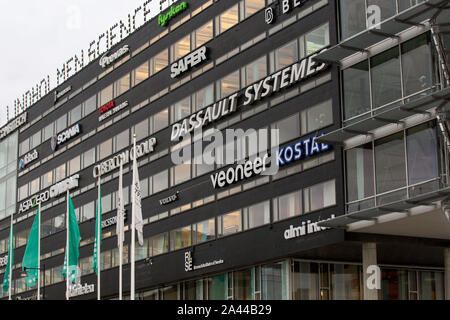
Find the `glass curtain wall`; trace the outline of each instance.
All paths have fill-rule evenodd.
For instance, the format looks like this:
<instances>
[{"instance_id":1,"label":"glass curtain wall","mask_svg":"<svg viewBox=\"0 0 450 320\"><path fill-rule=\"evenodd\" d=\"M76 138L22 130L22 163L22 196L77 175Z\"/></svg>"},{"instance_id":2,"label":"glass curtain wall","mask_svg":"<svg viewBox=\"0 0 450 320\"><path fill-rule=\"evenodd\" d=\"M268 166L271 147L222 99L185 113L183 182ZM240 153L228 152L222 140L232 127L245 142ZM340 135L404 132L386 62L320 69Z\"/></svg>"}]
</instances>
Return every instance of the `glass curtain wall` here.
<instances>
[{"instance_id":1,"label":"glass curtain wall","mask_svg":"<svg viewBox=\"0 0 450 320\"><path fill-rule=\"evenodd\" d=\"M443 151L437 131L436 122L430 121L369 143L346 151L347 200L349 212L359 211L374 206L412 197L441 188L447 182L439 180L444 167L440 164L441 155Z\"/></svg>"}]
</instances>

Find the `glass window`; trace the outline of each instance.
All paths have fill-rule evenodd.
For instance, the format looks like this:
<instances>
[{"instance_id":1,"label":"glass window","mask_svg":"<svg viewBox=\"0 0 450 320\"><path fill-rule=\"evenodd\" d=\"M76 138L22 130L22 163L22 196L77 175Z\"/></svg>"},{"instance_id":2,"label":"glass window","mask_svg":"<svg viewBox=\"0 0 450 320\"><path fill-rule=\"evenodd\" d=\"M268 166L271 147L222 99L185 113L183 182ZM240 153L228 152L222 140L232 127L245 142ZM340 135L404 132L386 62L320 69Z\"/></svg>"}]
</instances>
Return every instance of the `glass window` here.
<instances>
[{"instance_id":1,"label":"glass window","mask_svg":"<svg viewBox=\"0 0 450 320\"><path fill-rule=\"evenodd\" d=\"M292 193L278 197L279 198L274 198L273 202L274 212L274 221L277 221L293 217L302 214L303 210L302 203L302 191L297 191Z\"/></svg>"},{"instance_id":2,"label":"glass window","mask_svg":"<svg viewBox=\"0 0 450 320\"><path fill-rule=\"evenodd\" d=\"M400 64L399 57L399 47L395 47L371 58L371 77L372 85L373 107L375 108L394 101L400 98L402 93L401 86Z\"/></svg>"},{"instance_id":3,"label":"glass window","mask_svg":"<svg viewBox=\"0 0 450 320\"><path fill-rule=\"evenodd\" d=\"M83 153L83 168L86 168L90 166L95 163L96 159L95 158L95 147Z\"/></svg>"},{"instance_id":4,"label":"glass window","mask_svg":"<svg viewBox=\"0 0 450 320\"><path fill-rule=\"evenodd\" d=\"M67 114L65 114L59 118L56 122L56 131L58 134L62 132L67 126Z\"/></svg>"},{"instance_id":5,"label":"glass window","mask_svg":"<svg viewBox=\"0 0 450 320\"><path fill-rule=\"evenodd\" d=\"M108 212L112 210L112 194L109 194L102 197L102 212Z\"/></svg>"},{"instance_id":6,"label":"glass window","mask_svg":"<svg viewBox=\"0 0 450 320\"><path fill-rule=\"evenodd\" d=\"M425 1L426 0L398 0L398 8L399 12L416 5Z\"/></svg>"},{"instance_id":7,"label":"glass window","mask_svg":"<svg viewBox=\"0 0 450 320\"><path fill-rule=\"evenodd\" d=\"M340 0L340 16L341 34L341 38L344 39L356 34L365 29L366 29L366 7L365 0Z\"/></svg>"},{"instance_id":8,"label":"glass window","mask_svg":"<svg viewBox=\"0 0 450 320\"><path fill-rule=\"evenodd\" d=\"M191 114L191 101L190 97L188 97L184 99L171 106L171 123L174 123L187 117Z\"/></svg>"},{"instance_id":9,"label":"glass window","mask_svg":"<svg viewBox=\"0 0 450 320\"><path fill-rule=\"evenodd\" d=\"M82 116L82 106L80 105L78 105L70 111L70 125L74 125L75 124L79 121L81 120Z\"/></svg>"},{"instance_id":10,"label":"glass window","mask_svg":"<svg viewBox=\"0 0 450 320\"><path fill-rule=\"evenodd\" d=\"M56 183L62 180L66 177L66 165L65 163L55 169L55 183Z\"/></svg>"},{"instance_id":11,"label":"glass window","mask_svg":"<svg viewBox=\"0 0 450 320\"><path fill-rule=\"evenodd\" d=\"M21 201L26 198L28 197L28 184L26 184L19 188L19 193L18 191L19 197L19 201ZM2 195L6 193L6 183L4 182L2 183L0 183L0 191ZM5 208L5 204L2 200L0 203L0 210L4 210Z\"/></svg>"},{"instance_id":12,"label":"glass window","mask_svg":"<svg viewBox=\"0 0 450 320\"><path fill-rule=\"evenodd\" d=\"M126 130L119 134L115 137L115 148L114 152L117 152L130 146L130 136L129 129L126 129Z\"/></svg>"},{"instance_id":13,"label":"glass window","mask_svg":"<svg viewBox=\"0 0 450 320\"><path fill-rule=\"evenodd\" d=\"M363 61L343 71L343 81L344 115L346 119L363 114L366 112L370 111L370 99L369 76L369 68L368 61Z\"/></svg>"},{"instance_id":14,"label":"glass window","mask_svg":"<svg viewBox=\"0 0 450 320\"><path fill-rule=\"evenodd\" d=\"M195 244L199 244L208 241L213 240L215 237L215 219L210 219L196 224L195 227L194 234Z\"/></svg>"},{"instance_id":15,"label":"glass window","mask_svg":"<svg viewBox=\"0 0 450 320\"><path fill-rule=\"evenodd\" d=\"M147 61L137 68L133 70L132 75L132 85L133 87L137 85L148 78L149 76L149 61Z\"/></svg>"},{"instance_id":16,"label":"glass window","mask_svg":"<svg viewBox=\"0 0 450 320\"><path fill-rule=\"evenodd\" d=\"M246 66L245 66L244 70L245 74L245 86L247 86L267 76L267 61L266 56L263 56L252 63Z\"/></svg>"},{"instance_id":17,"label":"glass window","mask_svg":"<svg viewBox=\"0 0 450 320\"><path fill-rule=\"evenodd\" d=\"M144 259L148 257L149 257L149 239L143 239L143 246L141 246L136 240L135 249L136 247L135 254L135 259L136 261Z\"/></svg>"},{"instance_id":18,"label":"glass window","mask_svg":"<svg viewBox=\"0 0 450 320\"><path fill-rule=\"evenodd\" d=\"M69 162L69 171L70 171L69 175L71 176L77 172L80 171L80 156L78 156L74 158Z\"/></svg>"},{"instance_id":19,"label":"glass window","mask_svg":"<svg viewBox=\"0 0 450 320\"><path fill-rule=\"evenodd\" d=\"M188 227L181 228L170 232L170 249L171 251L181 249L186 247L191 246L191 226L186 226Z\"/></svg>"},{"instance_id":20,"label":"glass window","mask_svg":"<svg viewBox=\"0 0 450 320\"><path fill-rule=\"evenodd\" d=\"M324 183L318 184L314 186L304 189L305 213L325 208L336 204L335 180L332 180Z\"/></svg>"},{"instance_id":21,"label":"glass window","mask_svg":"<svg viewBox=\"0 0 450 320\"><path fill-rule=\"evenodd\" d=\"M371 143L346 151L346 162L347 184L347 196L349 202L360 199L363 199L374 195L374 179L373 156L372 144Z\"/></svg>"},{"instance_id":22,"label":"glass window","mask_svg":"<svg viewBox=\"0 0 450 320\"><path fill-rule=\"evenodd\" d=\"M168 171L167 169L157 174L152 177L153 185L153 194L159 192L168 188Z\"/></svg>"},{"instance_id":23,"label":"glass window","mask_svg":"<svg viewBox=\"0 0 450 320\"><path fill-rule=\"evenodd\" d=\"M207 42L213 38L213 22L212 20L207 23L201 27L194 31L194 45L195 47L193 49L200 47Z\"/></svg>"},{"instance_id":24,"label":"glass window","mask_svg":"<svg viewBox=\"0 0 450 320\"><path fill-rule=\"evenodd\" d=\"M247 18L249 17L261 9L265 7L265 0L245 0L245 18Z\"/></svg>"},{"instance_id":25,"label":"glass window","mask_svg":"<svg viewBox=\"0 0 450 320\"><path fill-rule=\"evenodd\" d=\"M329 29L329 25L328 23L315 29L309 32L305 35L305 40L306 56L318 51L323 48L329 45L330 44Z\"/></svg>"},{"instance_id":26,"label":"glass window","mask_svg":"<svg viewBox=\"0 0 450 320\"><path fill-rule=\"evenodd\" d=\"M185 37L181 39L171 46L171 62L174 62L191 52L191 38L190 34Z\"/></svg>"},{"instance_id":27,"label":"glass window","mask_svg":"<svg viewBox=\"0 0 450 320\"><path fill-rule=\"evenodd\" d=\"M328 100L328 101L321 103L302 112L302 133L303 135L317 130L333 124L333 115L332 100Z\"/></svg>"},{"instance_id":28,"label":"glass window","mask_svg":"<svg viewBox=\"0 0 450 320\"><path fill-rule=\"evenodd\" d=\"M420 283L419 289L419 295L422 300L444 300L444 274L441 272L425 271L421 271L419 279Z\"/></svg>"},{"instance_id":29,"label":"glass window","mask_svg":"<svg viewBox=\"0 0 450 320\"><path fill-rule=\"evenodd\" d=\"M407 130L407 137L406 137L408 161L408 179L410 185L440 177L439 176L438 155L438 139L434 122L429 122L424 124Z\"/></svg>"},{"instance_id":30,"label":"glass window","mask_svg":"<svg viewBox=\"0 0 450 320\"><path fill-rule=\"evenodd\" d=\"M165 49L164 50L151 59L151 73L152 75L157 73L166 67L167 67L169 58L168 51L169 50Z\"/></svg>"},{"instance_id":31,"label":"glass window","mask_svg":"<svg viewBox=\"0 0 450 320\"><path fill-rule=\"evenodd\" d=\"M402 56L402 71L404 90L404 95L408 96L417 92L428 88L432 86L434 81L433 76L432 60L433 61L430 45L430 34L426 33L402 44L401 48Z\"/></svg>"},{"instance_id":32,"label":"glass window","mask_svg":"<svg viewBox=\"0 0 450 320\"><path fill-rule=\"evenodd\" d=\"M292 268L292 296L294 300L317 300L319 297L319 275L318 264L314 263L294 261Z\"/></svg>"},{"instance_id":33,"label":"glass window","mask_svg":"<svg viewBox=\"0 0 450 320\"><path fill-rule=\"evenodd\" d=\"M212 84L200 90L195 93L194 102L194 112L198 111L214 103L214 85Z\"/></svg>"},{"instance_id":34,"label":"glass window","mask_svg":"<svg viewBox=\"0 0 450 320\"><path fill-rule=\"evenodd\" d=\"M285 294L287 278L286 277L286 272L284 271L285 265L286 264L283 262L266 265L261 267L261 278L262 300L286 300L286 292Z\"/></svg>"},{"instance_id":35,"label":"glass window","mask_svg":"<svg viewBox=\"0 0 450 320\"><path fill-rule=\"evenodd\" d=\"M99 105L102 106L109 102L113 100L113 83L102 90L100 91L99 96L99 101L100 101Z\"/></svg>"},{"instance_id":36,"label":"glass window","mask_svg":"<svg viewBox=\"0 0 450 320\"><path fill-rule=\"evenodd\" d=\"M227 300L227 289L228 291L227 284L227 275L225 274L221 274L207 279L208 283L208 300Z\"/></svg>"},{"instance_id":37,"label":"glass window","mask_svg":"<svg viewBox=\"0 0 450 320\"><path fill-rule=\"evenodd\" d=\"M96 209L95 208L95 201L91 201L83 206L83 220L86 221L94 218ZM102 212L106 212L103 208L103 200L102 203Z\"/></svg>"},{"instance_id":38,"label":"glass window","mask_svg":"<svg viewBox=\"0 0 450 320\"><path fill-rule=\"evenodd\" d=\"M405 157L405 148L404 144L403 133L401 132L376 141L375 142L375 155L376 175L377 193L382 193L402 187L406 186Z\"/></svg>"},{"instance_id":39,"label":"glass window","mask_svg":"<svg viewBox=\"0 0 450 320\"><path fill-rule=\"evenodd\" d=\"M240 81L239 70L238 70L234 72L225 77L218 81L218 95L219 99L221 99L228 96L232 94L240 89Z\"/></svg>"},{"instance_id":40,"label":"glass window","mask_svg":"<svg viewBox=\"0 0 450 320\"><path fill-rule=\"evenodd\" d=\"M385 21L384 20L392 16L396 13L396 0L367 0L367 4L368 8L367 12L368 20L368 27L378 24L380 21L377 21L377 17L375 15L375 11L370 9L373 6L380 10L381 16L381 21Z\"/></svg>"},{"instance_id":41,"label":"glass window","mask_svg":"<svg viewBox=\"0 0 450 320\"><path fill-rule=\"evenodd\" d=\"M134 126L133 131L136 135L137 141L138 141L147 137L148 137L149 133L149 124L148 119L146 119Z\"/></svg>"},{"instance_id":42,"label":"glass window","mask_svg":"<svg viewBox=\"0 0 450 320\"><path fill-rule=\"evenodd\" d=\"M277 138L280 145L284 143L294 139L298 137L300 133L300 120L298 114L294 114L294 115L272 124L272 129L278 130L278 135L273 132L271 138L272 136L272 147L277 147Z\"/></svg>"},{"instance_id":43,"label":"glass window","mask_svg":"<svg viewBox=\"0 0 450 320\"><path fill-rule=\"evenodd\" d=\"M114 96L117 97L124 93L130 89L130 75L128 72L127 74L117 81L115 83Z\"/></svg>"},{"instance_id":44,"label":"glass window","mask_svg":"<svg viewBox=\"0 0 450 320\"><path fill-rule=\"evenodd\" d=\"M52 122L44 128L43 137L43 141L46 141L52 137L53 137L54 133L54 123Z\"/></svg>"},{"instance_id":45,"label":"glass window","mask_svg":"<svg viewBox=\"0 0 450 320\"><path fill-rule=\"evenodd\" d=\"M243 210L244 214L244 228L245 230L258 227L266 224L270 223L270 201L267 201L248 207Z\"/></svg>"},{"instance_id":46,"label":"glass window","mask_svg":"<svg viewBox=\"0 0 450 320\"><path fill-rule=\"evenodd\" d=\"M38 131L33 135L31 140L31 144L30 148L33 149L37 147L41 144L41 131Z\"/></svg>"},{"instance_id":47,"label":"glass window","mask_svg":"<svg viewBox=\"0 0 450 320\"><path fill-rule=\"evenodd\" d=\"M168 252L169 247L168 240L168 233L164 233L156 236L151 239L152 247L152 252L153 256L154 256Z\"/></svg>"},{"instance_id":48,"label":"glass window","mask_svg":"<svg viewBox=\"0 0 450 320\"><path fill-rule=\"evenodd\" d=\"M238 23L239 21L238 5L237 4L222 14L217 18L216 29L216 35L218 35L223 32L229 29Z\"/></svg>"},{"instance_id":49,"label":"glass window","mask_svg":"<svg viewBox=\"0 0 450 320\"><path fill-rule=\"evenodd\" d=\"M274 51L274 60L271 67L271 72L274 72L284 68L292 64L298 60L298 49L297 40L295 40L279 48Z\"/></svg>"},{"instance_id":50,"label":"glass window","mask_svg":"<svg viewBox=\"0 0 450 320\"><path fill-rule=\"evenodd\" d=\"M53 182L53 171L50 171L42 176L41 177L41 188L43 189L47 188L51 186Z\"/></svg>"},{"instance_id":51,"label":"glass window","mask_svg":"<svg viewBox=\"0 0 450 320\"><path fill-rule=\"evenodd\" d=\"M218 228L219 236L224 236L242 231L241 211L239 209L238 211L232 212L228 214L221 216L218 219Z\"/></svg>"},{"instance_id":52,"label":"glass window","mask_svg":"<svg viewBox=\"0 0 450 320\"><path fill-rule=\"evenodd\" d=\"M191 177L191 164L181 164L171 168L171 185L174 186L184 182L190 179Z\"/></svg>"},{"instance_id":53,"label":"glass window","mask_svg":"<svg viewBox=\"0 0 450 320\"><path fill-rule=\"evenodd\" d=\"M251 268L246 270L238 271L233 272L233 282L234 300L252 300L252 276Z\"/></svg>"},{"instance_id":54,"label":"glass window","mask_svg":"<svg viewBox=\"0 0 450 320\"><path fill-rule=\"evenodd\" d=\"M96 95L93 96L84 102L84 116L86 116L91 113L95 111L97 108L97 102Z\"/></svg>"},{"instance_id":55,"label":"glass window","mask_svg":"<svg viewBox=\"0 0 450 320\"><path fill-rule=\"evenodd\" d=\"M331 273L331 300L360 300L360 286L361 280L360 276L361 272L359 267L356 265L332 264L330 265Z\"/></svg>"},{"instance_id":56,"label":"glass window","mask_svg":"<svg viewBox=\"0 0 450 320\"><path fill-rule=\"evenodd\" d=\"M387 270L382 270L381 289L381 294L382 300L408 300L408 272L405 270Z\"/></svg>"},{"instance_id":57,"label":"glass window","mask_svg":"<svg viewBox=\"0 0 450 320\"><path fill-rule=\"evenodd\" d=\"M101 160L104 159L112 154L112 139L109 139L99 145L99 159L97 160Z\"/></svg>"},{"instance_id":58,"label":"glass window","mask_svg":"<svg viewBox=\"0 0 450 320\"><path fill-rule=\"evenodd\" d=\"M168 118L168 109L166 109L154 115L151 119L152 119L150 132L152 134L161 130L167 127L169 119Z\"/></svg>"}]
</instances>

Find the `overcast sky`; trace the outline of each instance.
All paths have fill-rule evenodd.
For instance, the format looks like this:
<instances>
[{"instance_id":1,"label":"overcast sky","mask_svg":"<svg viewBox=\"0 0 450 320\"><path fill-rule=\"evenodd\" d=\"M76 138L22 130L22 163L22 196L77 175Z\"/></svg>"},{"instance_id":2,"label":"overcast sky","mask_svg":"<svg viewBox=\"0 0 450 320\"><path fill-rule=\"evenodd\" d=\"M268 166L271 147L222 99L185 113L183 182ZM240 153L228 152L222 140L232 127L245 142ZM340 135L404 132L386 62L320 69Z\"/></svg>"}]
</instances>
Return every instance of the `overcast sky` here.
<instances>
[{"instance_id":1,"label":"overcast sky","mask_svg":"<svg viewBox=\"0 0 450 320\"><path fill-rule=\"evenodd\" d=\"M28 0L24 1L0 0L0 28L2 37L1 41L0 58L0 127L6 123L6 105L10 107L10 119L13 108L13 101L37 84L49 74L51 79L51 89L55 87L56 68L61 68L64 62L75 54L79 55L82 49L85 51L85 65L87 60L86 53L90 42L98 38L98 36L120 20L127 21L128 14L143 4L146 0L62 0ZM152 9L152 16L159 7L159 0L153 0Z\"/></svg>"}]
</instances>

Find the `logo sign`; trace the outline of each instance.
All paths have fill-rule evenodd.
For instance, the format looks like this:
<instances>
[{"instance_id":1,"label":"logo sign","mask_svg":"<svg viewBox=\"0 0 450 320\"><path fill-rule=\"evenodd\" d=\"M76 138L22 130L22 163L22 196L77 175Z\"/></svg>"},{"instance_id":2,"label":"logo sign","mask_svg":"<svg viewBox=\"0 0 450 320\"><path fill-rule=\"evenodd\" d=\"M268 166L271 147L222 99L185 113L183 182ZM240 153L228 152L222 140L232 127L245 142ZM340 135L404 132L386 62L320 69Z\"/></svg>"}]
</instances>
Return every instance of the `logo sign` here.
<instances>
[{"instance_id":1,"label":"logo sign","mask_svg":"<svg viewBox=\"0 0 450 320\"><path fill-rule=\"evenodd\" d=\"M176 6L171 6L171 7L168 13L164 14L159 14L158 19L158 25L162 26L162 27L166 26L169 21L177 15L182 12L186 10L188 6L186 2L182 2L182 3Z\"/></svg>"},{"instance_id":2,"label":"logo sign","mask_svg":"<svg viewBox=\"0 0 450 320\"><path fill-rule=\"evenodd\" d=\"M85 283L84 285L78 284L74 284L69 286L68 294L69 298L88 294L92 293L95 291L95 287L94 284L87 285L89 284Z\"/></svg>"},{"instance_id":3,"label":"logo sign","mask_svg":"<svg viewBox=\"0 0 450 320\"><path fill-rule=\"evenodd\" d=\"M123 165L129 163L130 159L133 160L134 156L133 148L126 151L111 158L94 167L93 172L93 177L97 179L100 174L102 175L106 174L120 167L120 162L122 158ZM157 142L156 138L151 138L143 142L137 145L136 144L137 155L137 159L149 154L154 151L154 148Z\"/></svg>"},{"instance_id":4,"label":"logo sign","mask_svg":"<svg viewBox=\"0 0 450 320\"><path fill-rule=\"evenodd\" d=\"M126 101L117 106L116 106L114 101L111 101L105 105L100 108L99 111L101 115L99 119L100 122L104 120L117 113L125 108L129 105L128 101Z\"/></svg>"},{"instance_id":5,"label":"logo sign","mask_svg":"<svg viewBox=\"0 0 450 320\"><path fill-rule=\"evenodd\" d=\"M70 86L68 87L63 90L59 92L55 90L54 103L56 103L59 99L72 90L72 86Z\"/></svg>"},{"instance_id":6,"label":"logo sign","mask_svg":"<svg viewBox=\"0 0 450 320\"><path fill-rule=\"evenodd\" d=\"M331 217L325 220L321 220L316 222L311 222L311 220L303 221L300 226L296 227L292 226L291 224L290 228L285 230L284 232L284 236L285 240L288 240L305 236L309 234L311 234L323 231L328 229L330 228L325 227L321 227L317 225L322 222L328 221L335 218L335 215L332 215Z\"/></svg>"},{"instance_id":7,"label":"logo sign","mask_svg":"<svg viewBox=\"0 0 450 320\"><path fill-rule=\"evenodd\" d=\"M102 228L106 228L111 226L117 224L117 215L114 215L114 216L110 218L103 221L102 222ZM126 220L126 215L125 212L123 217L125 222ZM125 211L126 213L126 210Z\"/></svg>"},{"instance_id":8,"label":"logo sign","mask_svg":"<svg viewBox=\"0 0 450 320\"><path fill-rule=\"evenodd\" d=\"M186 252L185 253L185 271L188 272L193 270L193 263L192 252L190 251Z\"/></svg>"},{"instance_id":9,"label":"logo sign","mask_svg":"<svg viewBox=\"0 0 450 320\"><path fill-rule=\"evenodd\" d=\"M207 262L202 263L198 265L194 265L193 262L192 253L193 252L189 251L185 253L185 272L190 272L192 271L201 269L211 267L225 263L223 259L218 259Z\"/></svg>"},{"instance_id":10,"label":"logo sign","mask_svg":"<svg viewBox=\"0 0 450 320\"><path fill-rule=\"evenodd\" d=\"M175 78L186 72L190 69L194 67L207 60L206 52L207 54L207 48L204 46L187 55L171 65L171 78Z\"/></svg>"},{"instance_id":11,"label":"logo sign","mask_svg":"<svg viewBox=\"0 0 450 320\"><path fill-rule=\"evenodd\" d=\"M0 129L0 140L4 139L6 137L10 134L12 133L27 122L27 113L22 114Z\"/></svg>"},{"instance_id":12,"label":"logo sign","mask_svg":"<svg viewBox=\"0 0 450 320\"><path fill-rule=\"evenodd\" d=\"M68 129L57 135L51 139L51 147L53 151L56 151L57 147L62 144L71 139L75 137L81 133L81 124L77 124L72 127Z\"/></svg>"},{"instance_id":13,"label":"logo sign","mask_svg":"<svg viewBox=\"0 0 450 320\"><path fill-rule=\"evenodd\" d=\"M265 22L268 24L272 24L274 20L274 15L273 8L271 7L267 8L266 7L265 14Z\"/></svg>"},{"instance_id":14,"label":"logo sign","mask_svg":"<svg viewBox=\"0 0 450 320\"><path fill-rule=\"evenodd\" d=\"M25 156L24 158L20 159L19 164L19 168L20 170L24 169L26 165L38 159L39 154L38 154L37 150L34 150L34 151L26 155Z\"/></svg>"},{"instance_id":15,"label":"logo sign","mask_svg":"<svg viewBox=\"0 0 450 320\"><path fill-rule=\"evenodd\" d=\"M313 155L327 151L331 149L331 146L327 144L320 144L315 141L320 137L314 136L316 137L301 140L294 144L282 148L277 151L277 161L279 168L293 162L309 157L313 156Z\"/></svg>"},{"instance_id":16,"label":"logo sign","mask_svg":"<svg viewBox=\"0 0 450 320\"><path fill-rule=\"evenodd\" d=\"M173 195L169 197L159 200L161 206L162 205L167 205L174 202L178 200L179 195L179 191L177 191L176 194Z\"/></svg>"},{"instance_id":17,"label":"logo sign","mask_svg":"<svg viewBox=\"0 0 450 320\"><path fill-rule=\"evenodd\" d=\"M108 66L121 58L130 51L129 47L130 46L126 45L120 49L113 54L109 56L107 56L108 52L106 53L100 58L99 63L102 68L104 68L108 67Z\"/></svg>"},{"instance_id":18,"label":"logo sign","mask_svg":"<svg viewBox=\"0 0 450 320\"><path fill-rule=\"evenodd\" d=\"M214 189L223 188L227 186L238 182L252 177L252 176L261 174L262 172L266 171L266 166L268 157L267 153L263 158L257 157L253 160L248 160L245 164L241 164L235 167L231 167L227 170L223 170L211 175L211 179Z\"/></svg>"},{"instance_id":19,"label":"logo sign","mask_svg":"<svg viewBox=\"0 0 450 320\"><path fill-rule=\"evenodd\" d=\"M79 184L78 182L79 178L78 174L75 175L60 182L54 185L48 190L39 194L35 195L29 199L20 204L19 213L22 213L27 211L31 208L35 207L41 203L47 202L51 198L55 198L64 193L68 190L67 189L71 190L77 188Z\"/></svg>"}]
</instances>

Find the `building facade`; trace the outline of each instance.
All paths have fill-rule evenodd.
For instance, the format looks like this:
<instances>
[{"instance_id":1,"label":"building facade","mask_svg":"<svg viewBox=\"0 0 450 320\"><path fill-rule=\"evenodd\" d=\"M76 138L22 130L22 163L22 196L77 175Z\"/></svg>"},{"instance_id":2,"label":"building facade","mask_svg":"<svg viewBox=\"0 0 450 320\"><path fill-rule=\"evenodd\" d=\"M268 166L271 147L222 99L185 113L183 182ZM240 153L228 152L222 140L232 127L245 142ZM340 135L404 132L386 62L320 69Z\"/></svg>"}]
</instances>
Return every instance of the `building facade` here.
<instances>
[{"instance_id":1,"label":"building facade","mask_svg":"<svg viewBox=\"0 0 450 320\"><path fill-rule=\"evenodd\" d=\"M446 198L450 195L448 153L450 144L446 114L450 95L448 50L450 46L448 1L362 0L302 0L286 1L252 0L228 1L198 0L175 3L61 85L3 128L0 148L0 232L1 274L5 271L11 213L14 220L14 253L13 298L35 298L36 288L27 288L21 273L21 262L38 204L42 207L41 273L44 299L65 299L66 284L62 275L65 241L66 188L70 189L81 232L79 268L81 287L71 299L96 299L97 277L92 267L98 177L101 182L103 222L101 289L102 300L119 298L119 252L117 247L116 222L120 157L125 159L123 182L126 209L123 287L124 297L130 294L131 165L133 137L136 133L144 225L144 246L136 245L136 298L142 299L228 300L274 300L449 299L450 229ZM232 152L217 148L211 153L214 163L198 161L215 143L218 132L225 136L228 129L255 132L256 140L233 136L223 144L241 146ZM372 274L381 276L374 286L366 285ZM276 172L264 171L269 159ZM221 161L231 155L232 162ZM185 161L176 162L174 154Z\"/></svg>"}]
</instances>

